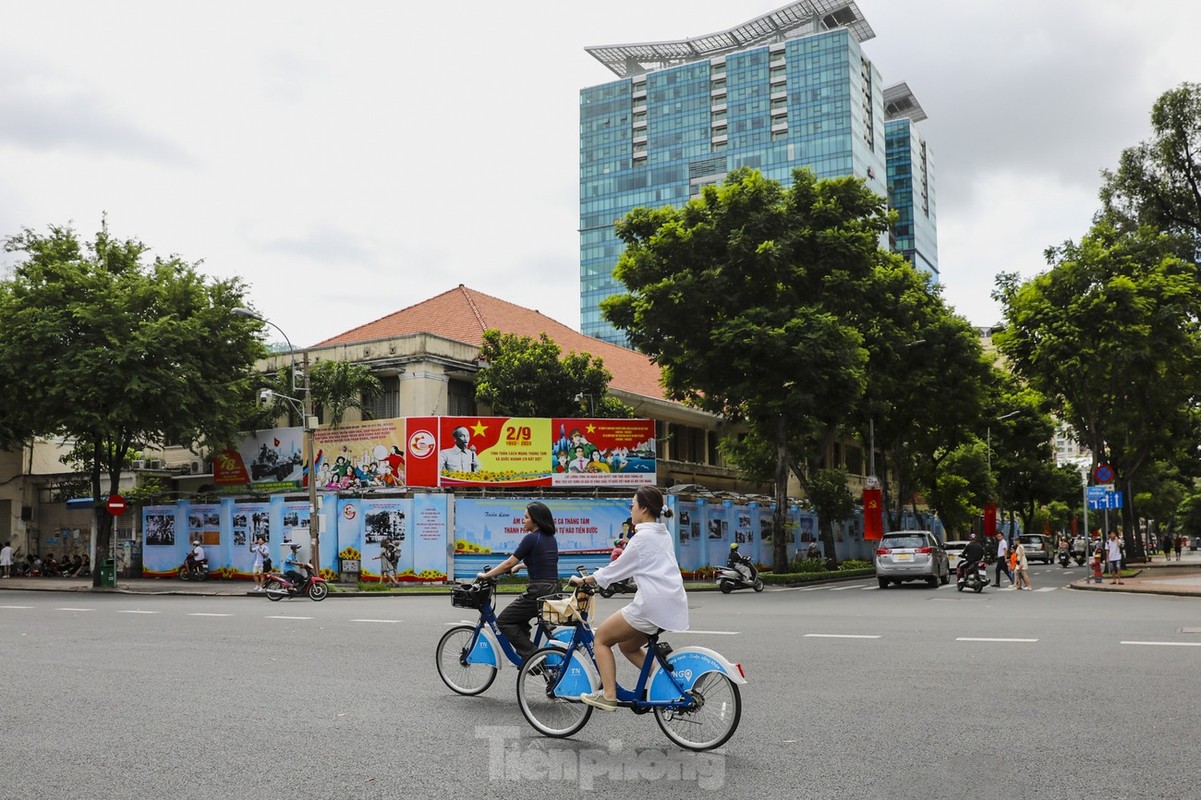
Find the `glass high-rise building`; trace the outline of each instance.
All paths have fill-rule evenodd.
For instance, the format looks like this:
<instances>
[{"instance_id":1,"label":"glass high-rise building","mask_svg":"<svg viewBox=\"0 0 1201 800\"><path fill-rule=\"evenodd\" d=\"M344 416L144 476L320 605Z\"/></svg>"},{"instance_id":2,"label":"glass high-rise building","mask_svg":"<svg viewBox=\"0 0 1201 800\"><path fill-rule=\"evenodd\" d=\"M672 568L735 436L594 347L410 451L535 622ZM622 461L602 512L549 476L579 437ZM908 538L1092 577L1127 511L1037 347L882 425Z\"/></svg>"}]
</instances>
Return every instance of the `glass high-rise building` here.
<instances>
[{"instance_id":1,"label":"glass high-rise building","mask_svg":"<svg viewBox=\"0 0 1201 800\"><path fill-rule=\"evenodd\" d=\"M599 301L624 290L611 274L624 247L614 234L613 223L638 206L683 205L705 185L720 182L734 168L749 166L787 185L795 168L809 166L819 178L855 175L882 196L894 182L921 190L908 198L913 233L907 240L896 232L896 250L911 241L916 264L937 273L931 161L904 108L906 98L920 110L906 87L886 113L885 90L878 72L860 46L875 35L854 3L802 0L728 30L686 40L587 48L619 79L580 91L580 138L581 332L622 345L625 337L600 316ZM907 166L894 177L889 165L894 129L898 159L904 150ZM922 225L915 218L928 209ZM909 148L900 145L903 129Z\"/></svg>"}]
</instances>

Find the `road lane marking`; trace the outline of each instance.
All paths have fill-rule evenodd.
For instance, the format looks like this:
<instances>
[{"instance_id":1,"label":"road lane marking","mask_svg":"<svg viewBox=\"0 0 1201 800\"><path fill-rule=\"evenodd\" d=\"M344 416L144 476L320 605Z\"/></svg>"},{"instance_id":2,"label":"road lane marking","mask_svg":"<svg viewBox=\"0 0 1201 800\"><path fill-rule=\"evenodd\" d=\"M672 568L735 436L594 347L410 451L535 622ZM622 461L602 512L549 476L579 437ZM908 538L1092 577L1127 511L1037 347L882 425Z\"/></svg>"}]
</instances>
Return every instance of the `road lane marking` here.
<instances>
[{"instance_id":1,"label":"road lane marking","mask_svg":"<svg viewBox=\"0 0 1201 800\"><path fill-rule=\"evenodd\" d=\"M234 614L224 613L214 613L196 612L194 613L189 613L188 616L209 617L230 617Z\"/></svg>"},{"instance_id":2,"label":"road lane marking","mask_svg":"<svg viewBox=\"0 0 1201 800\"><path fill-rule=\"evenodd\" d=\"M35 607L30 606L8 605L4 605L0 607L0 608L9 609L31 609Z\"/></svg>"},{"instance_id":3,"label":"road lane marking","mask_svg":"<svg viewBox=\"0 0 1201 800\"><path fill-rule=\"evenodd\" d=\"M1186 627L1182 628L1182 633L1201 633L1201 627ZM11 606L14 608L21 608L23 607Z\"/></svg>"},{"instance_id":4,"label":"road lane marking","mask_svg":"<svg viewBox=\"0 0 1201 800\"><path fill-rule=\"evenodd\" d=\"M834 587L829 590L831 591L842 591L852 589L860 589L865 587L862 585L851 585L847 586Z\"/></svg>"},{"instance_id":5,"label":"road lane marking","mask_svg":"<svg viewBox=\"0 0 1201 800\"><path fill-rule=\"evenodd\" d=\"M1047 592L1056 591L1057 587L1045 587L1034 590L1036 592Z\"/></svg>"},{"instance_id":6,"label":"road lane marking","mask_svg":"<svg viewBox=\"0 0 1201 800\"><path fill-rule=\"evenodd\" d=\"M275 615L271 615L264 617L267 619L299 620L312 620L314 617L306 616L297 616Z\"/></svg>"},{"instance_id":7,"label":"road lane marking","mask_svg":"<svg viewBox=\"0 0 1201 800\"><path fill-rule=\"evenodd\" d=\"M95 610L91 608L60 607L62 608L56 608L55 610L63 611L84 612L90 612Z\"/></svg>"},{"instance_id":8,"label":"road lane marking","mask_svg":"<svg viewBox=\"0 0 1201 800\"><path fill-rule=\"evenodd\" d=\"M135 614L155 614L162 613L157 611L139 610L118 610L117 614L118 613Z\"/></svg>"},{"instance_id":9,"label":"road lane marking","mask_svg":"<svg viewBox=\"0 0 1201 800\"><path fill-rule=\"evenodd\" d=\"M390 619L374 619L361 618L357 619L351 619L350 622L373 623L381 623L394 624L400 622L400 620Z\"/></svg>"},{"instance_id":10,"label":"road lane marking","mask_svg":"<svg viewBox=\"0 0 1201 800\"><path fill-rule=\"evenodd\" d=\"M802 638L830 638L853 639L877 639L882 638L881 635L863 635L841 634L817 634L811 633L809 634L804 634Z\"/></svg>"},{"instance_id":11,"label":"road lane marking","mask_svg":"<svg viewBox=\"0 0 1201 800\"><path fill-rule=\"evenodd\" d=\"M976 637L958 637L955 641L975 642L1026 643L1031 643L1038 642L1038 639L1016 638L998 638Z\"/></svg>"},{"instance_id":12,"label":"road lane marking","mask_svg":"<svg viewBox=\"0 0 1201 800\"><path fill-rule=\"evenodd\" d=\"M1201 647L1201 642L1179 642L1157 641L1121 641L1120 644L1127 645L1156 646L1172 646L1195 647Z\"/></svg>"}]
</instances>

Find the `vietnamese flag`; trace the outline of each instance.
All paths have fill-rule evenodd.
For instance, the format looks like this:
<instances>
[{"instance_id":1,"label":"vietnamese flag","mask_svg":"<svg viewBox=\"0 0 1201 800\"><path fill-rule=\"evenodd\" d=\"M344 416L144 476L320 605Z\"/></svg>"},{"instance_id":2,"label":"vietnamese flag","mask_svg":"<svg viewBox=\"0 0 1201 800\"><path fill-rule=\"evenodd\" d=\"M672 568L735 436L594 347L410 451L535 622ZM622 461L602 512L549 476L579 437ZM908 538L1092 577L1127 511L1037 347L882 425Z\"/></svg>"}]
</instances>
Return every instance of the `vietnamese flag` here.
<instances>
[{"instance_id":1,"label":"vietnamese flag","mask_svg":"<svg viewBox=\"0 0 1201 800\"><path fill-rule=\"evenodd\" d=\"M862 498L864 514L864 540L881 540L883 532L882 505L882 489L864 489Z\"/></svg>"},{"instance_id":2,"label":"vietnamese flag","mask_svg":"<svg viewBox=\"0 0 1201 800\"><path fill-rule=\"evenodd\" d=\"M991 538L995 537L997 530L997 508L996 504L990 503L984 506L983 534L985 538Z\"/></svg>"}]
</instances>

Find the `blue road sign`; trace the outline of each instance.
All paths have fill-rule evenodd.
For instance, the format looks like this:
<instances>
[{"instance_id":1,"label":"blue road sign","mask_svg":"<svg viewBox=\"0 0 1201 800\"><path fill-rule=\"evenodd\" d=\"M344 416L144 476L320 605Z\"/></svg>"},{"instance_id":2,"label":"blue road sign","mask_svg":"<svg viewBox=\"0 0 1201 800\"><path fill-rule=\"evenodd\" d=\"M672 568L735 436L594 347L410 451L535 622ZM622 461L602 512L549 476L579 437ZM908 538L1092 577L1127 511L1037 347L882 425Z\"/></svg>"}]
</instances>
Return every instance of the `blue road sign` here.
<instances>
[{"instance_id":1,"label":"blue road sign","mask_svg":"<svg viewBox=\"0 0 1201 800\"><path fill-rule=\"evenodd\" d=\"M1090 491L1088 499L1088 506L1090 510L1119 509L1123 507L1122 499L1123 493L1116 491L1107 492L1099 496L1093 496L1090 486Z\"/></svg>"}]
</instances>

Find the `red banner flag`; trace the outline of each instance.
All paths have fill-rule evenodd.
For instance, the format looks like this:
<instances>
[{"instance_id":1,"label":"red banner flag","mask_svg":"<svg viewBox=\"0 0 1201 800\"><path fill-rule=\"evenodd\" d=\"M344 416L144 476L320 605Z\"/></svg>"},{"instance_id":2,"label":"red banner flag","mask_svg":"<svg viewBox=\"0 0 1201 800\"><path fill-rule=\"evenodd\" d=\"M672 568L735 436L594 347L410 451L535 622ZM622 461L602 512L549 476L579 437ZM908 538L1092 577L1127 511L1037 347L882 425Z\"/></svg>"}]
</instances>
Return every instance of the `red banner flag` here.
<instances>
[{"instance_id":1,"label":"red banner flag","mask_svg":"<svg viewBox=\"0 0 1201 800\"><path fill-rule=\"evenodd\" d=\"M881 540L883 532L882 505L882 489L864 489L862 498L864 513L864 540Z\"/></svg>"},{"instance_id":2,"label":"red banner flag","mask_svg":"<svg viewBox=\"0 0 1201 800\"><path fill-rule=\"evenodd\" d=\"M990 538L995 537L997 530L997 505L990 503L984 507L983 533L986 538Z\"/></svg>"}]
</instances>

